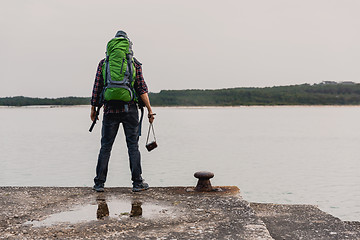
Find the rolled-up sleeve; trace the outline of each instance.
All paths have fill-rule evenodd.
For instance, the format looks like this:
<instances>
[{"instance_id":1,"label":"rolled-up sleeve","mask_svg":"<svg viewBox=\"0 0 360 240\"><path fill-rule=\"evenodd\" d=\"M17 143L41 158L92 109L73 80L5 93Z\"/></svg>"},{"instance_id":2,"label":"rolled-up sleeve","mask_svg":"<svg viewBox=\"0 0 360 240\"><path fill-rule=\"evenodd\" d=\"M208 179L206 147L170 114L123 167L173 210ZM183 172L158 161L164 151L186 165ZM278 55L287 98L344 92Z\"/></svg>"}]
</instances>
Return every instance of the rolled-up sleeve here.
<instances>
[{"instance_id":1,"label":"rolled-up sleeve","mask_svg":"<svg viewBox=\"0 0 360 240\"><path fill-rule=\"evenodd\" d=\"M139 96L145 93L148 93L148 88L143 76L141 64L139 64L135 62L135 66L136 74L134 86L135 90L138 95Z\"/></svg>"}]
</instances>

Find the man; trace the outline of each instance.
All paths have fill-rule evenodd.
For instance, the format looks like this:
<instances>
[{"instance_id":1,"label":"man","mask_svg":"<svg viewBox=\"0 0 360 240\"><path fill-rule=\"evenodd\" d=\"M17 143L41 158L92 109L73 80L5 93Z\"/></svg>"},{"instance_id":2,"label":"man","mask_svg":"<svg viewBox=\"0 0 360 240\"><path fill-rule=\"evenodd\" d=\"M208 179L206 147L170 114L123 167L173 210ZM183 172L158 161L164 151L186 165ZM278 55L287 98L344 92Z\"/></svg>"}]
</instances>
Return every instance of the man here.
<instances>
[{"instance_id":1,"label":"man","mask_svg":"<svg viewBox=\"0 0 360 240\"><path fill-rule=\"evenodd\" d=\"M133 100L128 103L120 102L110 103L105 101L104 106L104 111L102 129L101 148L98 156L98 160L96 170L96 176L94 179L95 184L93 189L98 192L103 192L107 174L110 154L120 123L122 123L126 139L133 185L132 191L136 192L149 189L149 185L142 180L141 159L140 152L138 148L139 132L139 121L137 104ZM154 117L148 96L148 89L143 77L141 63L134 58L135 76L134 89L136 93L140 98L146 107L148 112L148 118L150 123L154 122ZM104 79L102 69L105 59L102 59L99 63L96 74L91 101L91 112L90 117L93 122L97 116L95 107L99 105L100 97L104 87ZM122 36L127 37L126 33L122 31L118 31L114 38Z\"/></svg>"}]
</instances>

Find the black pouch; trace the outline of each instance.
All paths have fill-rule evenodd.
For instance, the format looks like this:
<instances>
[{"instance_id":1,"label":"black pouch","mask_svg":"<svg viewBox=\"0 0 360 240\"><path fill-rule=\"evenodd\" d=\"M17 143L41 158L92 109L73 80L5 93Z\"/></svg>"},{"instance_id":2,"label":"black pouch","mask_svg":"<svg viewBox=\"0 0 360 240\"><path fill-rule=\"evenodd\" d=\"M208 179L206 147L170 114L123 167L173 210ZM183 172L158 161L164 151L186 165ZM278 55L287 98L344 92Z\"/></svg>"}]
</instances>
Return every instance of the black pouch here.
<instances>
[{"instance_id":1,"label":"black pouch","mask_svg":"<svg viewBox=\"0 0 360 240\"><path fill-rule=\"evenodd\" d=\"M149 152L157 147L157 145L156 141L153 141L153 142L146 144L146 147Z\"/></svg>"},{"instance_id":2,"label":"black pouch","mask_svg":"<svg viewBox=\"0 0 360 240\"><path fill-rule=\"evenodd\" d=\"M156 146L158 146L156 141L155 134L152 122L149 126L148 135L147 134L146 148L149 152L156 148L158 147ZM153 134L154 138L154 141L150 142L151 143L148 142L150 133L150 129L152 129Z\"/></svg>"}]
</instances>

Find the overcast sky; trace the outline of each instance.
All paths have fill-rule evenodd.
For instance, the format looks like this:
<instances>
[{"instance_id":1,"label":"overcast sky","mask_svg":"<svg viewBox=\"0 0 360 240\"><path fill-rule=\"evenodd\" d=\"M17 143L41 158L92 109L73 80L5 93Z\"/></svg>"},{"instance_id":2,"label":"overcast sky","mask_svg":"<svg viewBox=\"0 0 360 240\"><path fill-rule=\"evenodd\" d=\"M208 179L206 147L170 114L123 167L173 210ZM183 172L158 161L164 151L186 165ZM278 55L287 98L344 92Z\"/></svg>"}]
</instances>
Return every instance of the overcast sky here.
<instances>
[{"instance_id":1,"label":"overcast sky","mask_svg":"<svg viewBox=\"0 0 360 240\"><path fill-rule=\"evenodd\" d=\"M21 95L39 97L90 96L97 66L100 59L104 57L106 44L120 28L125 30L133 41L135 57L143 63L144 76L151 92L157 92L163 89L208 89L242 87L258 87L310 83L318 83L324 80L360 82L360 0L354 0L201 0L139 0L135 1L105 0L1 0L0 17L1 34L0 43L0 55L1 77L0 97Z\"/></svg>"}]
</instances>

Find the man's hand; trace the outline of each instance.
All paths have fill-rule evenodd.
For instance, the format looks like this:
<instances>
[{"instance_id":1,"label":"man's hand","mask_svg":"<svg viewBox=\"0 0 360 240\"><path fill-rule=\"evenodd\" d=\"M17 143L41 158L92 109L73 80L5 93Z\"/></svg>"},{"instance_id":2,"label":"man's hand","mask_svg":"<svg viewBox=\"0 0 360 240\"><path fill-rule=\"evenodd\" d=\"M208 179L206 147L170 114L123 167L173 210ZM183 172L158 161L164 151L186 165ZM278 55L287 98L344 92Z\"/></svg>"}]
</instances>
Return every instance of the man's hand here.
<instances>
[{"instance_id":1,"label":"man's hand","mask_svg":"<svg viewBox=\"0 0 360 240\"><path fill-rule=\"evenodd\" d=\"M100 120L99 119L96 115L96 110L94 106L91 107L91 112L90 117L92 121L94 121L96 117L96 120Z\"/></svg>"},{"instance_id":2,"label":"man's hand","mask_svg":"<svg viewBox=\"0 0 360 240\"><path fill-rule=\"evenodd\" d=\"M153 123L154 119L155 119L154 116L155 115L157 114L155 113L149 113L148 116L149 119L149 123Z\"/></svg>"}]
</instances>

